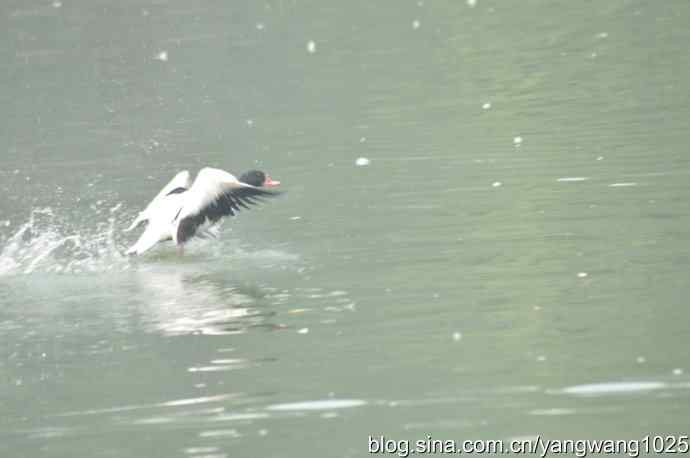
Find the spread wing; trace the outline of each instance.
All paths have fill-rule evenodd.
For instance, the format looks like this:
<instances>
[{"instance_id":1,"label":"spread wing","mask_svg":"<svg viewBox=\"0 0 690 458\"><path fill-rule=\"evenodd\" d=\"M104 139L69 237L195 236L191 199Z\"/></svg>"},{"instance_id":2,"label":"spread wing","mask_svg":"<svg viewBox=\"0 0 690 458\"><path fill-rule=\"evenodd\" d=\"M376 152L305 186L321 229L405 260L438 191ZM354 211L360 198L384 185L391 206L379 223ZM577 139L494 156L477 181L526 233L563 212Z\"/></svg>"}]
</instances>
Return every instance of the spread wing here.
<instances>
[{"instance_id":1,"label":"spread wing","mask_svg":"<svg viewBox=\"0 0 690 458\"><path fill-rule=\"evenodd\" d=\"M160 200L167 195L182 192L189 189L192 185L190 172L185 170L178 173L169 183L164 186L161 190L147 206L135 219L129 227L124 232L130 231L136 227L142 222L148 220L151 209L155 207Z\"/></svg>"},{"instance_id":2,"label":"spread wing","mask_svg":"<svg viewBox=\"0 0 690 458\"><path fill-rule=\"evenodd\" d=\"M276 196L281 193L258 188L241 182L233 175L220 169L204 168L199 173L190 189L186 194L185 203L178 217L178 223L174 241L179 244L183 243L193 236L201 225L208 223L214 223L226 216L233 216L242 209L249 209L251 205L260 203L263 199Z\"/></svg>"}]
</instances>

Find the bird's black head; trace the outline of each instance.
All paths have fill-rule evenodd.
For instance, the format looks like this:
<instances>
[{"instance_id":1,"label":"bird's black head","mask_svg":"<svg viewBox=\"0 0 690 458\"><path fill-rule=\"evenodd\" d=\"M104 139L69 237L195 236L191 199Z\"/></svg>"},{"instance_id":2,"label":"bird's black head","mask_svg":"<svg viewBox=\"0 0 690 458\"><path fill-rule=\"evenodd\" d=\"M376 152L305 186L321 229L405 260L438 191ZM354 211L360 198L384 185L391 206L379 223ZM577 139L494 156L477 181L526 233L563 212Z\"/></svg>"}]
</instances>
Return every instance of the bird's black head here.
<instances>
[{"instance_id":1,"label":"bird's black head","mask_svg":"<svg viewBox=\"0 0 690 458\"><path fill-rule=\"evenodd\" d=\"M280 181L274 180L268 175L262 171L258 170L250 170L242 175L238 180L242 182L253 186L260 187L272 187L280 185Z\"/></svg>"}]
</instances>

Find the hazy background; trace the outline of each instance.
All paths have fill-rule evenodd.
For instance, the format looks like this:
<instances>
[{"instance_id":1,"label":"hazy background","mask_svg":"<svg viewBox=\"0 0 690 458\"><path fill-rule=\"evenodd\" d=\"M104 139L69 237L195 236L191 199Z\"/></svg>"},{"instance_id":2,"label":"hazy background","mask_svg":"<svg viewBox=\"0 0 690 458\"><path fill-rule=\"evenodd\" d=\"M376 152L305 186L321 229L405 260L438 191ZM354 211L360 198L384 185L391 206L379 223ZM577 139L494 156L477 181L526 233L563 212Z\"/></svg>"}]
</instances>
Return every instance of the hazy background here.
<instances>
[{"instance_id":1,"label":"hazy background","mask_svg":"<svg viewBox=\"0 0 690 458\"><path fill-rule=\"evenodd\" d=\"M636 439L651 433L686 433L690 423L689 296L690 235L688 125L690 117L690 3L627 1L437 1L120 1L3 1L0 87L0 453L4 457L286 457L367 457L367 436L384 434L395 439L508 439L516 437ZM257 166L283 182L285 197L226 222L220 240L193 243L182 260L168 244L137 260L121 254L139 235L121 230L178 170L218 166L237 174Z\"/></svg>"}]
</instances>

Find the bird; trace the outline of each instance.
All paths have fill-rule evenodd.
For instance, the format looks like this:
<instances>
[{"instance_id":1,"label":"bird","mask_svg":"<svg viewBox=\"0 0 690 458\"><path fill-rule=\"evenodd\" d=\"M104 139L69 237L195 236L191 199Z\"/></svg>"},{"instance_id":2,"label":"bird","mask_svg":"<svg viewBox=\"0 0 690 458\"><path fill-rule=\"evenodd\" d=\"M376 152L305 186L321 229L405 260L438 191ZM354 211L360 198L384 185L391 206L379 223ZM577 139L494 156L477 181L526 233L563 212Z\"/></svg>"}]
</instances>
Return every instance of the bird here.
<instances>
[{"instance_id":1,"label":"bird","mask_svg":"<svg viewBox=\"0 0 690 458\"><path fill-rule=\"evenodd\" d=\"M206 237L212 234L208 231L224 217L233 216L243 209L247 209L265 199L277 196L282 193L273 190L263 189L280 185L280 181L273 179L261 170L250 170L237 178L228 172L217 168L205 167L199 171L193 183L189 171L185 170L178 173L172 179L137 216L125 232L131 231L144 222L148 222L146 228L135 244L126 251L126 255L141 255L160 242L172 240L176 245L178 254L182 256L184 244L194 237Z\"/></svg>"}]
</instances>

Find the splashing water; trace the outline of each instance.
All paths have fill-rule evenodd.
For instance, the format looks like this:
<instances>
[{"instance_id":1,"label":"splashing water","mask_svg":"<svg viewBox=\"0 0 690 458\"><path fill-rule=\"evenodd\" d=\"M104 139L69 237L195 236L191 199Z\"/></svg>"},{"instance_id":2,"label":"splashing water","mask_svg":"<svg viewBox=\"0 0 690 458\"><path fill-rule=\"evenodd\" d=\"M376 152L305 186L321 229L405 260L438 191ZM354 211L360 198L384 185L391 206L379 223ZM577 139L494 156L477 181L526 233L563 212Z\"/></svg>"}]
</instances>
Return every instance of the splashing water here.
<instances>
[{"instance_id":1,"label":"splashing water","mask_svg":"<svg viewBox=\"0 0 690 458\"><path fill-rule=\"evenodd\" d=\"M113 214L120 208L119 204L110 209L109 216L105 221L98 222L95 227L71 228L69 224L59 219L51 208L37 208L33 210L27 222L18 226L0 246L0 276L26 274L37 272L66 273L97 272L116 270L128 270L129 264L121 253L114 239L116 220Z\"/></svg>"},{"instance_id":2,"label":"splashing water","mask_svg":"<svg viewBox=\"0 0 690 458\"><path fill-rule=\"evenodd\" d=\"M122 202L112 206L103 199L88 207L93 211L88 217L80 217L77 222L50 207L33 209L27 221L19 225L0 224L0 276L21 275L36 273L56 273L69 274L130 271L139 269L141 262L162 262L174 260L176 264L182 261L174 252L163 248L134 263L124 252L132 241L120 234L122 229L128 225L127 219L132 217L130 212L124 211ZM192 262L209 257L219 259L228 257L243 261L246 265L299 269L298 256L278 250L268 249L255 250L250 247L244 247L240 240L233 239L219 244L216 239L221 235L220 225L210 229L213 236L208 240L200 239L193 242L185 262Z\"/></svg>"}]
</instances>

